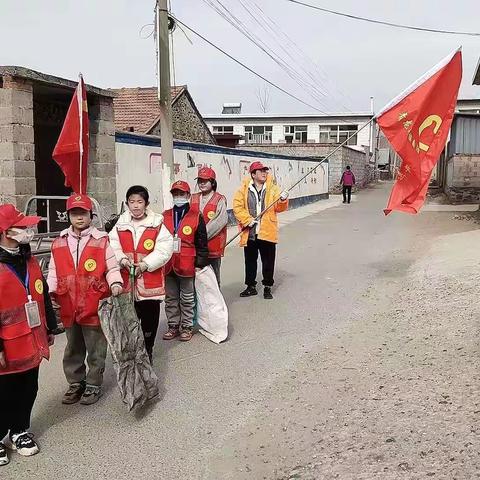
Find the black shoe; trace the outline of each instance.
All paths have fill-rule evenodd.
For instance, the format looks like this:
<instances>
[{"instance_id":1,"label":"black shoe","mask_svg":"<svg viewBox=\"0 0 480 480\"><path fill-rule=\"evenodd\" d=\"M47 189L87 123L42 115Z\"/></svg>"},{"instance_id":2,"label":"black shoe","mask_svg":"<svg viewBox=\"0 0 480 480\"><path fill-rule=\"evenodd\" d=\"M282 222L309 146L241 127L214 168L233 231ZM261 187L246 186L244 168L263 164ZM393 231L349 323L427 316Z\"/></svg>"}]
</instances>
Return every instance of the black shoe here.
<instances>
[{"instance_id":1,"label":"black shoe","mask_svg":"<svg viewBox=\"0 0 480 480\"><path fill-rule=\"evenodd\" d=\"M271 287L265 286L264 289L264 299L273 299L273 296L271 291Z\"/></svg>"},{"instance_id":2,"label":"black shoe","mask_svg":"<svg viewBox=\"0 0 480 480\"><path fill-rule=\"evenodd\" d=\"M12 450L17 451L20 455L25 456L33 456L39 452L39 447L33 439L33 435L30 433L25 431L18 434L10 435L7 440L5 445Z\"/></svg>"},{"instance_id":3,"label":"black shoe","mask_svg":"<svg viewBox=\"0 0 480 480\"><path fill-rule=\"evenodd\" d=\"M1 441L0 444L0 466L3 466L8 464L10 460L9 459L6 447L5 446Z\"/></svg>"},{"instance_id":4,"label":"black shoe","mask_svg":"<svg viewBox=\"0 0 480 480\"><path fill-rule=\"evenodd\" d=\"M255 286L247 286L247 288L243 291L240 293L240 297L247 297L254 296L258 294L258 292Z\"/></svg>"}]
</instances>

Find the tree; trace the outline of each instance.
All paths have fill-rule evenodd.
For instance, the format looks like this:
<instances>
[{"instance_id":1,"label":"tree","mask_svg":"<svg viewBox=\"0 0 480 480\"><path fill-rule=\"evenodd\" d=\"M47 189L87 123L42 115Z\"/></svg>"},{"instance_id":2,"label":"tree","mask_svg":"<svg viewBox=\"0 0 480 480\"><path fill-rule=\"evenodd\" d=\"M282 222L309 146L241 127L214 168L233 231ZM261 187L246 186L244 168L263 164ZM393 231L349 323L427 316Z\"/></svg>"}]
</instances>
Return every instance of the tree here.
<instances>
[{"instance_id":1,"label":"tree","mask_svg":"<svg viewBox=\"0 0 480 480\"><path fill-rule=\"evenodd\" d=\"M262 113L267 113L269 109L270 105L270 87L266 84L265 83L262 87L258 87L256 91L256 95L258 102L258 104Z\"/></svg>"}]
</instances>

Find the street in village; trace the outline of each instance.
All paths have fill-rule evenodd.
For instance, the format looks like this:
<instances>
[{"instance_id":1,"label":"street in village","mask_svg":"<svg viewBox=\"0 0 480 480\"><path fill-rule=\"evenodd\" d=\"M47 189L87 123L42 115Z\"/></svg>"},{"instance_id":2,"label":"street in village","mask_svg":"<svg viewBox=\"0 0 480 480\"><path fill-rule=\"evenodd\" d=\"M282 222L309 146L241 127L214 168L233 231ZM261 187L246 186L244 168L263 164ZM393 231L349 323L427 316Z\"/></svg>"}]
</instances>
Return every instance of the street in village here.
<instances>
[{"instance_id":1,"label":"street in village","mask_svg":"<svg viewBox=\"0 0 480 480\"><path fill-rule=\"evenodd\" d=\"M351 205L342 205L339 196L283 214L273 301L238 298L243 285L243 258L241 249L230 248L224 260L223 291L230 310L230 338L218 347L199 334L188 344L158 340L153 361L161 383L161 399L134 416L121 404L111 364L107 368L104 397L94 407L60 404L66 386L61 366L65 336L57 337L51 362L42 364L39 397L34 409L32 427L43 453L30 458L13 457L9 468L2 469L1 480L35 479L40 480L153 479L223 480L232 479L471 479L480 477L478 425L479 414L478 263L479 225L468 215L428 208L418 216L395 214L385 217L382 212L392 184L379 183L357 194Z\"/></svg>"}]
</instances>

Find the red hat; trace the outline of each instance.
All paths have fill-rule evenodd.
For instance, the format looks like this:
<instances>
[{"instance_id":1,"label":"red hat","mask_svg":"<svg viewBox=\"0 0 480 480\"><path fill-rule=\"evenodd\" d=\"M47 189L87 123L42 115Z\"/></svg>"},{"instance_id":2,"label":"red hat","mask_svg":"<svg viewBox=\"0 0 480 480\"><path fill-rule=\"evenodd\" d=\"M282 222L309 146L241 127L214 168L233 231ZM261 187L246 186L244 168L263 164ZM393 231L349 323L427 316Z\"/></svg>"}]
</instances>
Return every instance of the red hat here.
<instances>
[{"instance_id":1,"label":"red hat","mask_svg":"<svg viewBox=\"0 0 480 480\"><path fill-rule=\"evenodd\" d=\"M216 179L216 175L215 171L211 168L207 167L203 167L199 169L197 178L195 179L211 180L211 179L215 180Z\"/></svg>"},{"instance_id":2,"label":"red hat","mask_svg":"<svg viewBox=\"0 0 480 480\"><path fill-rule=\"evenodd\" d=\"M66 205L67 211L75 208L79 208L84 210L91 211L93 210L93 205L91 199L87 195L73 194L68 198Z\"/></svg>"},{"instance_id":3,"label":"red hat","mask_svg":"<svg viewBox=\"0 0 480 480\"><path fill-rule=\"evenodd\" d=\"M255 161L257 162L254 162L250 165L249 170L250 173L253 173L257 170L269 170L269 167L267 167L261 162L259 161Z\"/></svg>"},{"instance_id":4,"label":"red hat","mask_svg":"<svg viewBox=\"0 0 480 480\"><path fill-rule=\"evenodd\" d=\"M174 182L172 186L170 191L171 193L175 190L178 190L186 193L190 193L190 187L188 183L184 181L179 180L179 181Z\"/></svg>"},{"instance_id":5,"label":"red hat","mask_svg":"<svg viewBox=\"0 0 480 480\"><path fill-rule=\"evenodd\" d=\"M34 226L38 224L42 217L36 216L26 216L18 210L11 204L0 205L0 233L9 229L13 227L30 227Z\"/></svg>"}]
</instances>

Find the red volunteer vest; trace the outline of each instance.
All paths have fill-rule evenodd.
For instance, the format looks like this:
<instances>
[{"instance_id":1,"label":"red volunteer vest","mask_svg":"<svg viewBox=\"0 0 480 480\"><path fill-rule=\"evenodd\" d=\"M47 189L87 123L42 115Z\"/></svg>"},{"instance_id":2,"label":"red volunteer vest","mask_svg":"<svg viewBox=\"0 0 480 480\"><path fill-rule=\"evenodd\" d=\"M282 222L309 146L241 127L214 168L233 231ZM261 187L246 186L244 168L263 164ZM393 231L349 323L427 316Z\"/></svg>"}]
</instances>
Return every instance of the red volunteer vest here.
<instances>
[{"instance_id":1,"label":"red volunteer vest","mask_svg":"<svg viewBox=\"0 0 480 480\"><path fill-rule=\"evenodd\" d=\"M181 249L180 253L174 253L170 261L167 263L165 271L167 275L173 270L175 274L181 277L195 277L195 266L196 250L194 241L199 222L199 211L195 206L191 206L190 210L186 214L180 223L177 234L181 241ZM173 208L164 212L164 224L171 234L175 236L174 225L174 215Z\"/></svg>"},{"instance_id":2,"label":"red volunteer vest","mask_svg":"<svg viewBox=\"0 0 480 480\"><path fill-rule=\"evenodd\" d=\"M52 253L55 263L57 279L57 289L55 296L56 300L60 307L61 318L65 327L70 327L75 323L85 326L100 326L98 311L99 302L110 295L110 290L105 277L106 271L106 250L108 243L108 237L103 237L99 239L90 238L81 255L76 269L67 241L67 237L60 237L52 243Z\"/></svg>"},{"instance_id":3,"label":"red volunteer vest","mask_svg":"<svg viewBox=\"0 0 480 480\"><path fill-rule=\"evenodd\" d=\"M227 226L218 233L218 234L209 240L208 244L209 254L209 258L218 258L223 257L227 238ZM222 200L226 200L224 196L214 191L214 194L205 206L202 213L206 224L208 224L216 215L218 203ZM200 207L200 203L201 193L194 193L192 197L191 203L199 209Z\"/></svg>"},{"instance_id":4,"label":"red volunteer vest","mask_svg":"<svg viewBox=\"0 0 480 480\"><path fill-rule=\"evenodd\" d=\"M135 249L133 235L130 230L118 231L119 240L123 251L132 263L139 263L154 250L157 237L161 228L161 224L159 227L150 227L146 228L140 239ZM156 297L165 295L164 269L160 268L152 272L144 272L142 276L135 280L135 284L138 295L144 298ZM129 272L123 268L121 272L124 283L124 288L127 292L131 291Z\"/></svg>"},{"instance_id":5,"label":"red volunteer vest","mask_svg":"<svg viewBox=\"0 0 480 480\"><path fill-rule=\"evenodd\" d=\"M37 261L33 257L28 260L27 266L29 274L29 290L33 300L38 303L41 320L41 325L32 329L29 327L24 306L28 301L27 292L17 275L4 264L0 262L0 337L3 341L4 350L7 366L5 370L0 367L0 375L26 371L36 367L40 364L43 358L49 359L49 350L47 334L46 319L43 291L43 277Z\"/></svg>"}]
</instances>

